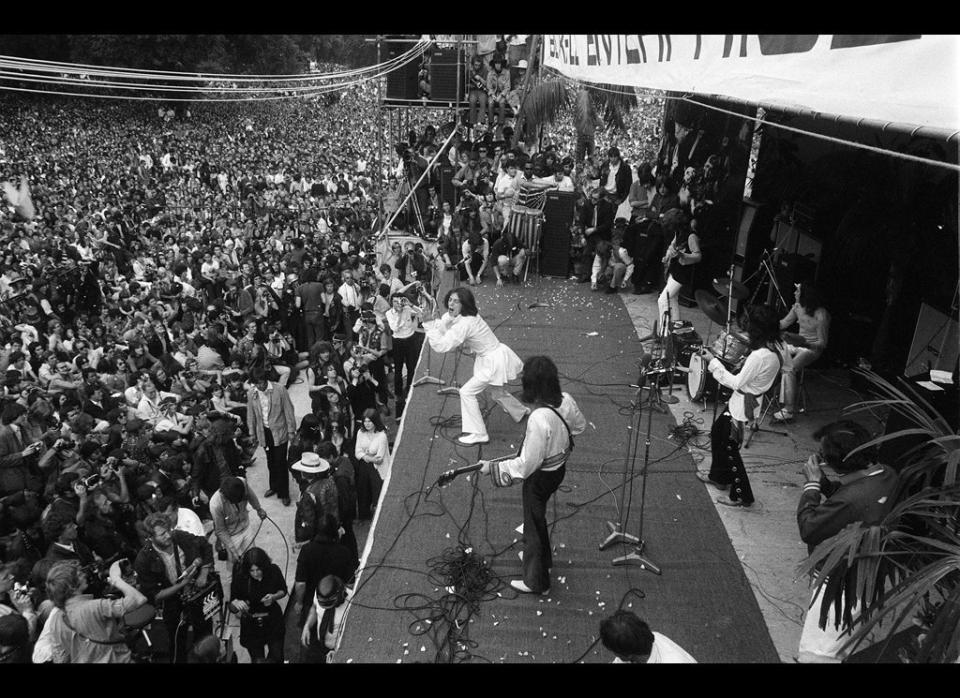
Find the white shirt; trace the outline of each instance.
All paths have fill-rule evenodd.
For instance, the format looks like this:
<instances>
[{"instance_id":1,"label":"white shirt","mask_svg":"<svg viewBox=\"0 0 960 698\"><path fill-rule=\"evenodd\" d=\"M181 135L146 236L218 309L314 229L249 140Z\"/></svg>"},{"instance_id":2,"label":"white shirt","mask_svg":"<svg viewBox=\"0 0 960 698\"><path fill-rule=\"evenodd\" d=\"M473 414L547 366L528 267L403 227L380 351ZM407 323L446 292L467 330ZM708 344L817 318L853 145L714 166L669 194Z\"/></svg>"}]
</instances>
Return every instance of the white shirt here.
<instances>
[{"instance_id":1,"label":"white shirt","mask_svg":"<svg viewBox=\"0 0 960 698\"><path fill-rule=\"evenodd\" d=\"M688 653L676 643L660 633L653 631L654 641L649 658L646 663L650 664L657 663L697 663L696 659ZM612 663L627 663L617 657Z\"/></svg>"},{"instance_id":2,"label":"white shirt","mask_svg":"<svg viewBox=\"0 0 960 698\"><path fill-rule=\"evenodd\" d=\"M206 537L206 533L200 518L194 511L184 507L179 507L177 523L174 530L181 530L200 537Z\"/></svg>"},{"instance_id":3,"label":"white shirt","mask_svg":"<svg viewBox=\"0 0 960 698\"><path fill-rule=\"evenodd\" d=\"M265 391L261 391L257 388L255 388L265 429L269 428L270 397L272 389L272 385L268 380L267 388Z\"/></svg>"},{"instance_id":4,"label":"white shirt","mask_svg":"<svg viewBox=\"0 0 960 698\"><path fill-rule=\"evenodd\" d=\"M349 307L355 309L359 307L359 295L356 286L352 286L348 284L344 283L338 288L338 293L342 299L344 307Z\"/></svg>"},{"instance_id":5,"label":"white shirt","mask_svg":"<svg viewBox=\"0 0 960 698\"><path fill-rule=\"evenodd\" d=\"M404 308L398 313L395 309L391 308L385 313L386 320L390 328L393 339L405 339L410 337L415 333L417 325L416 319L408 308Z\"/></svg>"},{"instance_id":6,"label":"white shirt","mask_svg":"<svg viewBox=\"0 0 960 698\"><path fill-rule=\"evenodd\" d=\"M573 398L567 393L563 393L563 400L557 410L569 426L570 433L553 411L547 408L537 408L529 415L522 448L519 456L499 463L500 470L507 473L514 479L525 479L539 469L545 458L562 453L570 447L570 434L577 435L585 430L586 420Z\"/></svg>"},{"instance_id":7,"label":"white shirt","mask_svg":"<svg viewBox=\"0 0 960 698\"><path fill-rule=\"evenodd\" d=\"M771 387L781 368L781 364L776 354L765 346L750 352L738 374L731 374L719 359L715 358L710 361L708 368L719 383L734 390L729 402L729 410L731 417L741 422L748 421L745 409L743 392L757 396L757 401Z\"/></svg>"},{"instance_id":8,"label":"white shirt","mask_svg":"<svg viewBox=\"0 0 960 698\"><path fill-rule=\"evenodd\" d=\"M610 193L616 193L616 176L622 163L622 161L615 166L611 165L609 167L607 180L604 186L605 190Z\"/></svg>"},{"instance_id":9,"label":"white shirt","mask_svg":"<svg viewBox=\"0 0 960 698\"><path fill-rule=\"evenodd\" d=\"M558 186L558 191L565 192L571 192L575 191L575 185L571 178L565 175L564 175L560 181L557 183L554 177L554 181Z\"/></svg>"}]
</instances>

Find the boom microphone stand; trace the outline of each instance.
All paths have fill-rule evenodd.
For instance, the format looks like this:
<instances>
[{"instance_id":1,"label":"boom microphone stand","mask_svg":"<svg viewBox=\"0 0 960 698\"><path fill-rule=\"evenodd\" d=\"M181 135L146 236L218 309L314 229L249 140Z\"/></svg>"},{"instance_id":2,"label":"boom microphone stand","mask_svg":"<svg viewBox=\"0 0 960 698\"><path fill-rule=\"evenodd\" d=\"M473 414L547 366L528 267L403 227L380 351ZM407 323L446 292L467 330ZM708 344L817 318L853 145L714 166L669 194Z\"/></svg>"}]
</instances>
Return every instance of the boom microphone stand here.
<instances>
[{"instance_id":1,"label":"boom microphone stand","mask_svg":"<svg viewBox=\"0 0 960 698\"><path fill-rule=\"evenodd\" d=\"M417 387L426 384L446 385L446 381L437 377L430 376L430 359L432 352L429 342L424 333L424 343L426 346L427 358L426 371L424 375L412 383L411 388ZM437 308L435 300L430 298L432 305L432 316L435 320Z\"/></svg>"}]
</instances>

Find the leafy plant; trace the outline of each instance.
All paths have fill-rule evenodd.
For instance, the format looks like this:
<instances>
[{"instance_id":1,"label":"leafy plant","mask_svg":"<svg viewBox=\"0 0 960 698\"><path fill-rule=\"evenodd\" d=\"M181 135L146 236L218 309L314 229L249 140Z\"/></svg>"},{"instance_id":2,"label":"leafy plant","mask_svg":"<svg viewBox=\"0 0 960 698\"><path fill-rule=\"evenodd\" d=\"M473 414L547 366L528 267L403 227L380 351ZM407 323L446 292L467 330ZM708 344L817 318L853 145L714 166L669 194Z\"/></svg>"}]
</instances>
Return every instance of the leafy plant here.
<instances>
[{"instance_id":1,"label":"leafy plant","mask_svg":"<svg viewBox=\"0 0 960 698\"><path fill-rule=\"evenodd\" d=\"M881 523L872 527L852 524L828 540L822 542L798 568L801 573L815 575L815 585L824 595L819 625L825 628L832 607L837 626L844 625L848 634L845 649L855 651L883 624L888 633L911 621L922 629L913 646L901 655L906 662L956 662L960 646L960 490L960 437L938 412L905 382L901 389L871 371L857 370L869 383L877 398L853 404L845 409L846 414L884 409L902 414L911 426L876 438L856 449L863 450L903 438L918 438L922 441L905 452L897 464L900 480L892 508Z\"/></svg>"}]
</instances>

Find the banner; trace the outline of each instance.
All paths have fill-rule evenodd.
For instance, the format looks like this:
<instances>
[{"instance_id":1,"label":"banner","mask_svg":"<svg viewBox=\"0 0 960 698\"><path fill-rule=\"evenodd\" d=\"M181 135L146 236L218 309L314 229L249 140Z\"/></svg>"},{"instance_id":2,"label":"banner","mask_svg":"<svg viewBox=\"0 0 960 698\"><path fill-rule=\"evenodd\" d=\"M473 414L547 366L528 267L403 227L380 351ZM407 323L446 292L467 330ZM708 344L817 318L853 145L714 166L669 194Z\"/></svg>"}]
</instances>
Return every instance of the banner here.
<instances>
[{"instance_id":1,"label":"banner","mask_svg":"<svg viewBox=\"0 0 960 698\"><path fill-rule=\"evenodd\" d=\"M843 116L909 124L953 131L960 130L960 38L956 35L760 35L594 34L572 35L544 34L544 64L573 79L688 93L725 96L766 105L777 105Z\"/></svg>"}]
</instances>

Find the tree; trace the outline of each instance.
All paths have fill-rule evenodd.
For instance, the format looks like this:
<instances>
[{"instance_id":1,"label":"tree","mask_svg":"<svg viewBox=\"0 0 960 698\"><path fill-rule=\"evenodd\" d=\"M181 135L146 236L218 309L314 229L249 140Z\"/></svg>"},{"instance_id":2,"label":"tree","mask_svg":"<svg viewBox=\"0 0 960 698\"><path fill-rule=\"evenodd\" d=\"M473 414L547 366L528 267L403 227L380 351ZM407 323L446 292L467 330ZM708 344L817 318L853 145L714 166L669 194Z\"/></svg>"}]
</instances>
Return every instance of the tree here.
<instances>
[{"instance_id":1,"label":"tree","mask_svg":"<svg viewBox=\"0 0 960 698\"><path fill-rule=\"evenodd\" d=\"M579 143L593 143L596 130L602 124L624 130L624 116L637 105L636 93L628 87L605 84L581 85L575 88L568 86L566 81L559 77L543 79L539 64L539 35L534 35L531 39L530 55L528 61L529 69L525 77L515 137L519 138L524 126L530 138L543 124L552 123L568 108L573 109L573 121Z\"/></svg>"}]
</instances>

